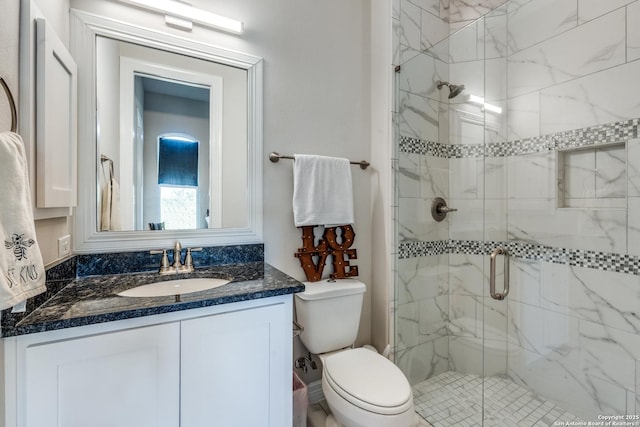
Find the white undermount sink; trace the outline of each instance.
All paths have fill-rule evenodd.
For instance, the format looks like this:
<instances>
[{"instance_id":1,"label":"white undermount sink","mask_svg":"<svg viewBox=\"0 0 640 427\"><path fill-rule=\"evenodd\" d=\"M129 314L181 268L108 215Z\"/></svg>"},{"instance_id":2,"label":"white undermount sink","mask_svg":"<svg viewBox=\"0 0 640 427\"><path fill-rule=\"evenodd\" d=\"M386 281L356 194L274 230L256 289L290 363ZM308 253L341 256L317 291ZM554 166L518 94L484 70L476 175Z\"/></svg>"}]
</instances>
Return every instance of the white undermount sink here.
<instances>
[{"instance_id":1,"label":"white undermount sink","mask_svg":"<svg viewBox=\"0 0 640 427\"><path fill-rule=\"evenodd\" d=\"M190 279L184 279L164 281L138 286L118 293L116 294L120 296L131 297L154 297L179 295L212 289L225 285L231 280L215 278L192 278Z\"/></svg>"}]
</instances>

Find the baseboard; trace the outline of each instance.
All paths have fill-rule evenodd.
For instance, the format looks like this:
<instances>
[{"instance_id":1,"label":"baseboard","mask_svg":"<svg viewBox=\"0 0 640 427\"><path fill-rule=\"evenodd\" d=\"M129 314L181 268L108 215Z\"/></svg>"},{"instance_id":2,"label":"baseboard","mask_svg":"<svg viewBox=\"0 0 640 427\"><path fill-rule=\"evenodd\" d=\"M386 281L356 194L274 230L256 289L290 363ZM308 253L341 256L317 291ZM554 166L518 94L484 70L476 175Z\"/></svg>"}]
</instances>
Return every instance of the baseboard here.
<instances>
[{"instance_id":1,"label":"baseboard","mask_svg":"<svg viewBox=\"0 0 640 427\"><path fill-rule=\"evenodd\" d=\"M312 404L324 400L324 394L322 390L322 380L318 380L313 382L312 382L307 385L309 402Z\"/></svg>"}]
</instances>

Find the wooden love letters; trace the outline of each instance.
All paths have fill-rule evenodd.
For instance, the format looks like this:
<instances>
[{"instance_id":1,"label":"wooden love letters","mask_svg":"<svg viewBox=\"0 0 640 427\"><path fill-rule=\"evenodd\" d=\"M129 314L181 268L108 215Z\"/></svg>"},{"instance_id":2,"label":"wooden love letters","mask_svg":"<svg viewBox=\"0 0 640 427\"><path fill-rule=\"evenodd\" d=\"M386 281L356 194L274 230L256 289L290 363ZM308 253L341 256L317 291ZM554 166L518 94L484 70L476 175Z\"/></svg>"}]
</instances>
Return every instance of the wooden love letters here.
<instances>
[{"instance_id":1,"label":"wooden love letters","mask_svg":"<svg viewBox=\"0 0 640 427\"><path fill-rule=\"evenodd\" d=\"M293 255L299 259L308 280L313 282L321 280L324 267L328 256L332 256L332 261L334 272L329 275L331 279L353 277L358 275L358 270L357 266L351 266L349 260L357 259L357 254L356 249L348 249L353 245L355 237L355 233L353 229L350 225L335 227L327 227L317 245L314 245L314 226L302 226L302 235L303 247L298 249L297 253Z\"/></svg>"}]
</instances>

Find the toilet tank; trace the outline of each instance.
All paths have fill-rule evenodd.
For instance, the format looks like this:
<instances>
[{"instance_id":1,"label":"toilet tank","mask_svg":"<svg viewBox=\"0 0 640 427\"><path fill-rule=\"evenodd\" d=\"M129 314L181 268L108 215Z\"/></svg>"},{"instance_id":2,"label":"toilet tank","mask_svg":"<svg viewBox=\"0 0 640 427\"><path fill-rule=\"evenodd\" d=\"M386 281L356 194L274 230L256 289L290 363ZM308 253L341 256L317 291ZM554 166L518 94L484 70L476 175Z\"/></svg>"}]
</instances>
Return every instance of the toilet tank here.
<instances>
[{"instance_id":1,"label":"toilet tank","mask_svg":"<svg viewBox=\"0 0 640 427\"><path fill-rule=\"evenodd\" d=\"M354 279L338 279L333 282L325 280L317 282L305 282L305 292L295 294L296 320L304 329L300 336L301 340L311 353L318 354L329 352L350 346L355 342L358 331L364 293L366 289L364 283Z\"/></svg>"}]
</instances>

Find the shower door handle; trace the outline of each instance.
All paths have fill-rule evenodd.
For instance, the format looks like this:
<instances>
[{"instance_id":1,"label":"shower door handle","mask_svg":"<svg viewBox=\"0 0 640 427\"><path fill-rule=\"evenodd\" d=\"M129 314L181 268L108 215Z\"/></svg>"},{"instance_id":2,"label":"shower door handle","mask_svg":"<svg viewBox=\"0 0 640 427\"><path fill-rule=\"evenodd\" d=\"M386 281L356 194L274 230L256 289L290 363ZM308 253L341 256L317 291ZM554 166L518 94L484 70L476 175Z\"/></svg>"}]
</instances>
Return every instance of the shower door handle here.
<instances>
[{"instance_id":1,"label":"shower door handle","mask_svg":"<svg viewBox=\"0 0 640 427\"><path fill-rule=\"evenodd\" d=\"M509 255L506 249L498 247L491 253L490 260L490 276L489 280L490 284L490 294L493 299L499 300L503 300L508 295L509 291ZM497 293L495 289L496 269L496 259L498 255L504 255L504 264L503 293Z\"/></svg>"}]
</instances>

